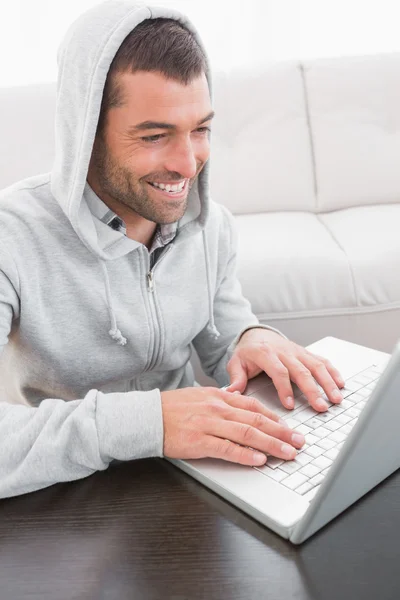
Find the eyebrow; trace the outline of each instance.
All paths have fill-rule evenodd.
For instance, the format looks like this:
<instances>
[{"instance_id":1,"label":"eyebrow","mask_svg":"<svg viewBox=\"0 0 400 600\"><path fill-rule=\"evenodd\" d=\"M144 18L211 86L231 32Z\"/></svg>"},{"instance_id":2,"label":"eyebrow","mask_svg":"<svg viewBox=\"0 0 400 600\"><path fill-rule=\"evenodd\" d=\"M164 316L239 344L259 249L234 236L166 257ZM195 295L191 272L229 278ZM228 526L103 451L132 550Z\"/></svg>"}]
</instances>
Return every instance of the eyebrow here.
<instances>
[{"instance_id":1,"label":"eyebrow","mask_svg":"<svg viewBox=\"0 0 400 600\"><path fill-rule=\"evenodd\" d=\"M145 121L129 128L128 131L129 134L133 134L139 132L151 129L159 129L176 130L176 125L164 122L150 121ZM200 125L210 120L214 117L215 113L213 110L212 112L198 122L197 125Z\"/></svg>"}]
</instances>

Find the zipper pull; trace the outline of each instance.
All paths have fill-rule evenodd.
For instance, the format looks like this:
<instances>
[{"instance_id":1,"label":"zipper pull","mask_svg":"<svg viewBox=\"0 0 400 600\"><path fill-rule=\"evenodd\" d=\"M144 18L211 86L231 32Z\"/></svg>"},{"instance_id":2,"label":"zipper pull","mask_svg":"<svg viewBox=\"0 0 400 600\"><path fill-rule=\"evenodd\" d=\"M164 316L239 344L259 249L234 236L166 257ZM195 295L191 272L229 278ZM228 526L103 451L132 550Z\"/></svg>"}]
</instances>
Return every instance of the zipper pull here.
<instances>
[{"instance_id":1,"label":"zipper pull","mask_svg":"<svg viewBox=\"0 0 400 600\"><path fill-rule=\"evenodd\" d=\"M148 284L148 288L151 293L153 293L154 289L153 274L152 270L151 272L150 270L147 275Z\"/></svg>"}]
</instances>

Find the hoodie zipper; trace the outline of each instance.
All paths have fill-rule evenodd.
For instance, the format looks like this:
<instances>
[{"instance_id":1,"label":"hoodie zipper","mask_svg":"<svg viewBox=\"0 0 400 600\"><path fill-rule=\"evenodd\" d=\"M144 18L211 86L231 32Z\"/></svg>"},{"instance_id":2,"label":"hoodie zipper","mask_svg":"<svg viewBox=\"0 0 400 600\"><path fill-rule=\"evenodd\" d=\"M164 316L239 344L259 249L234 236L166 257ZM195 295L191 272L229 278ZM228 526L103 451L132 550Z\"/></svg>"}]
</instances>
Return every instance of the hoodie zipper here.
<instances>
[{"instance_id":1,"label":"hoodie zipper","mask_svg":"<svg viewBox=\"0 0 400 600\"><path fill-rule=\"evenodd\" d=\"M159 332L161 325L160 320L158 316L155 299L155 288L154 271L172 248L172 245L168 245L165 251L160 256L153 268L148 271L146 276L147 282L147 287L149 294L150 307L152 320L154 327L154 341L151 358L147 367L146 370L150 370L154 367L158 360L160 351L160 337Z\"/></svg>"}]
</instances>

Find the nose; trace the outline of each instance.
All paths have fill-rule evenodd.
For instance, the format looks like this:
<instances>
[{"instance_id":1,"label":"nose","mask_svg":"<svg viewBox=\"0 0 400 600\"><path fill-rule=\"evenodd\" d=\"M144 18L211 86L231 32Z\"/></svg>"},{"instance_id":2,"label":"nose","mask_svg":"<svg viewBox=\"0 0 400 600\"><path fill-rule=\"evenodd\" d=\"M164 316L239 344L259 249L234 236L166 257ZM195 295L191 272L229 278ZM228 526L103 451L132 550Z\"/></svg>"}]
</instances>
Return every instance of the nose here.
<instances>
[{"instance_id":1,"label":"nose","mask_svg":"<svg viewBox=\"0 0 400 600\"><path fill-rule=\"evenodd\" d=\"M169 154L165 162L165 168L169 171L179 173L184 179L191 179L196 175L197 169L197 162L194 148L190 139L182 139L173 144L169 149Z\"/></svg>"}]
</instances>

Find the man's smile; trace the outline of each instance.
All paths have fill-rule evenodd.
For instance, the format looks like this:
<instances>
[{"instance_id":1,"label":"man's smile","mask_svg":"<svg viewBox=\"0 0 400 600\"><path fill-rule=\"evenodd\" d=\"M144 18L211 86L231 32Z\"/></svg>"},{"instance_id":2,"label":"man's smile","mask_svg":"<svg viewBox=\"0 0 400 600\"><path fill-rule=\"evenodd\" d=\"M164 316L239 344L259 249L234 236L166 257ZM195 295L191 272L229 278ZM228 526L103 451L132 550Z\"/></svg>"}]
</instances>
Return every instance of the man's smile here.
<instances>
[{"instance_id":1,"label":"man's smile","mask_svg":"<svg viewBox=\"0 0 400 600\"><path fill-rule=\"evenodd\" d=\"M180 198L185 196L187 192L188 185L189 179L185 179L177 183L171 183L151 182L147 182L151 187L159 193L161 193L165 196L169 197Z\"/></svg>"}]
</instances>

